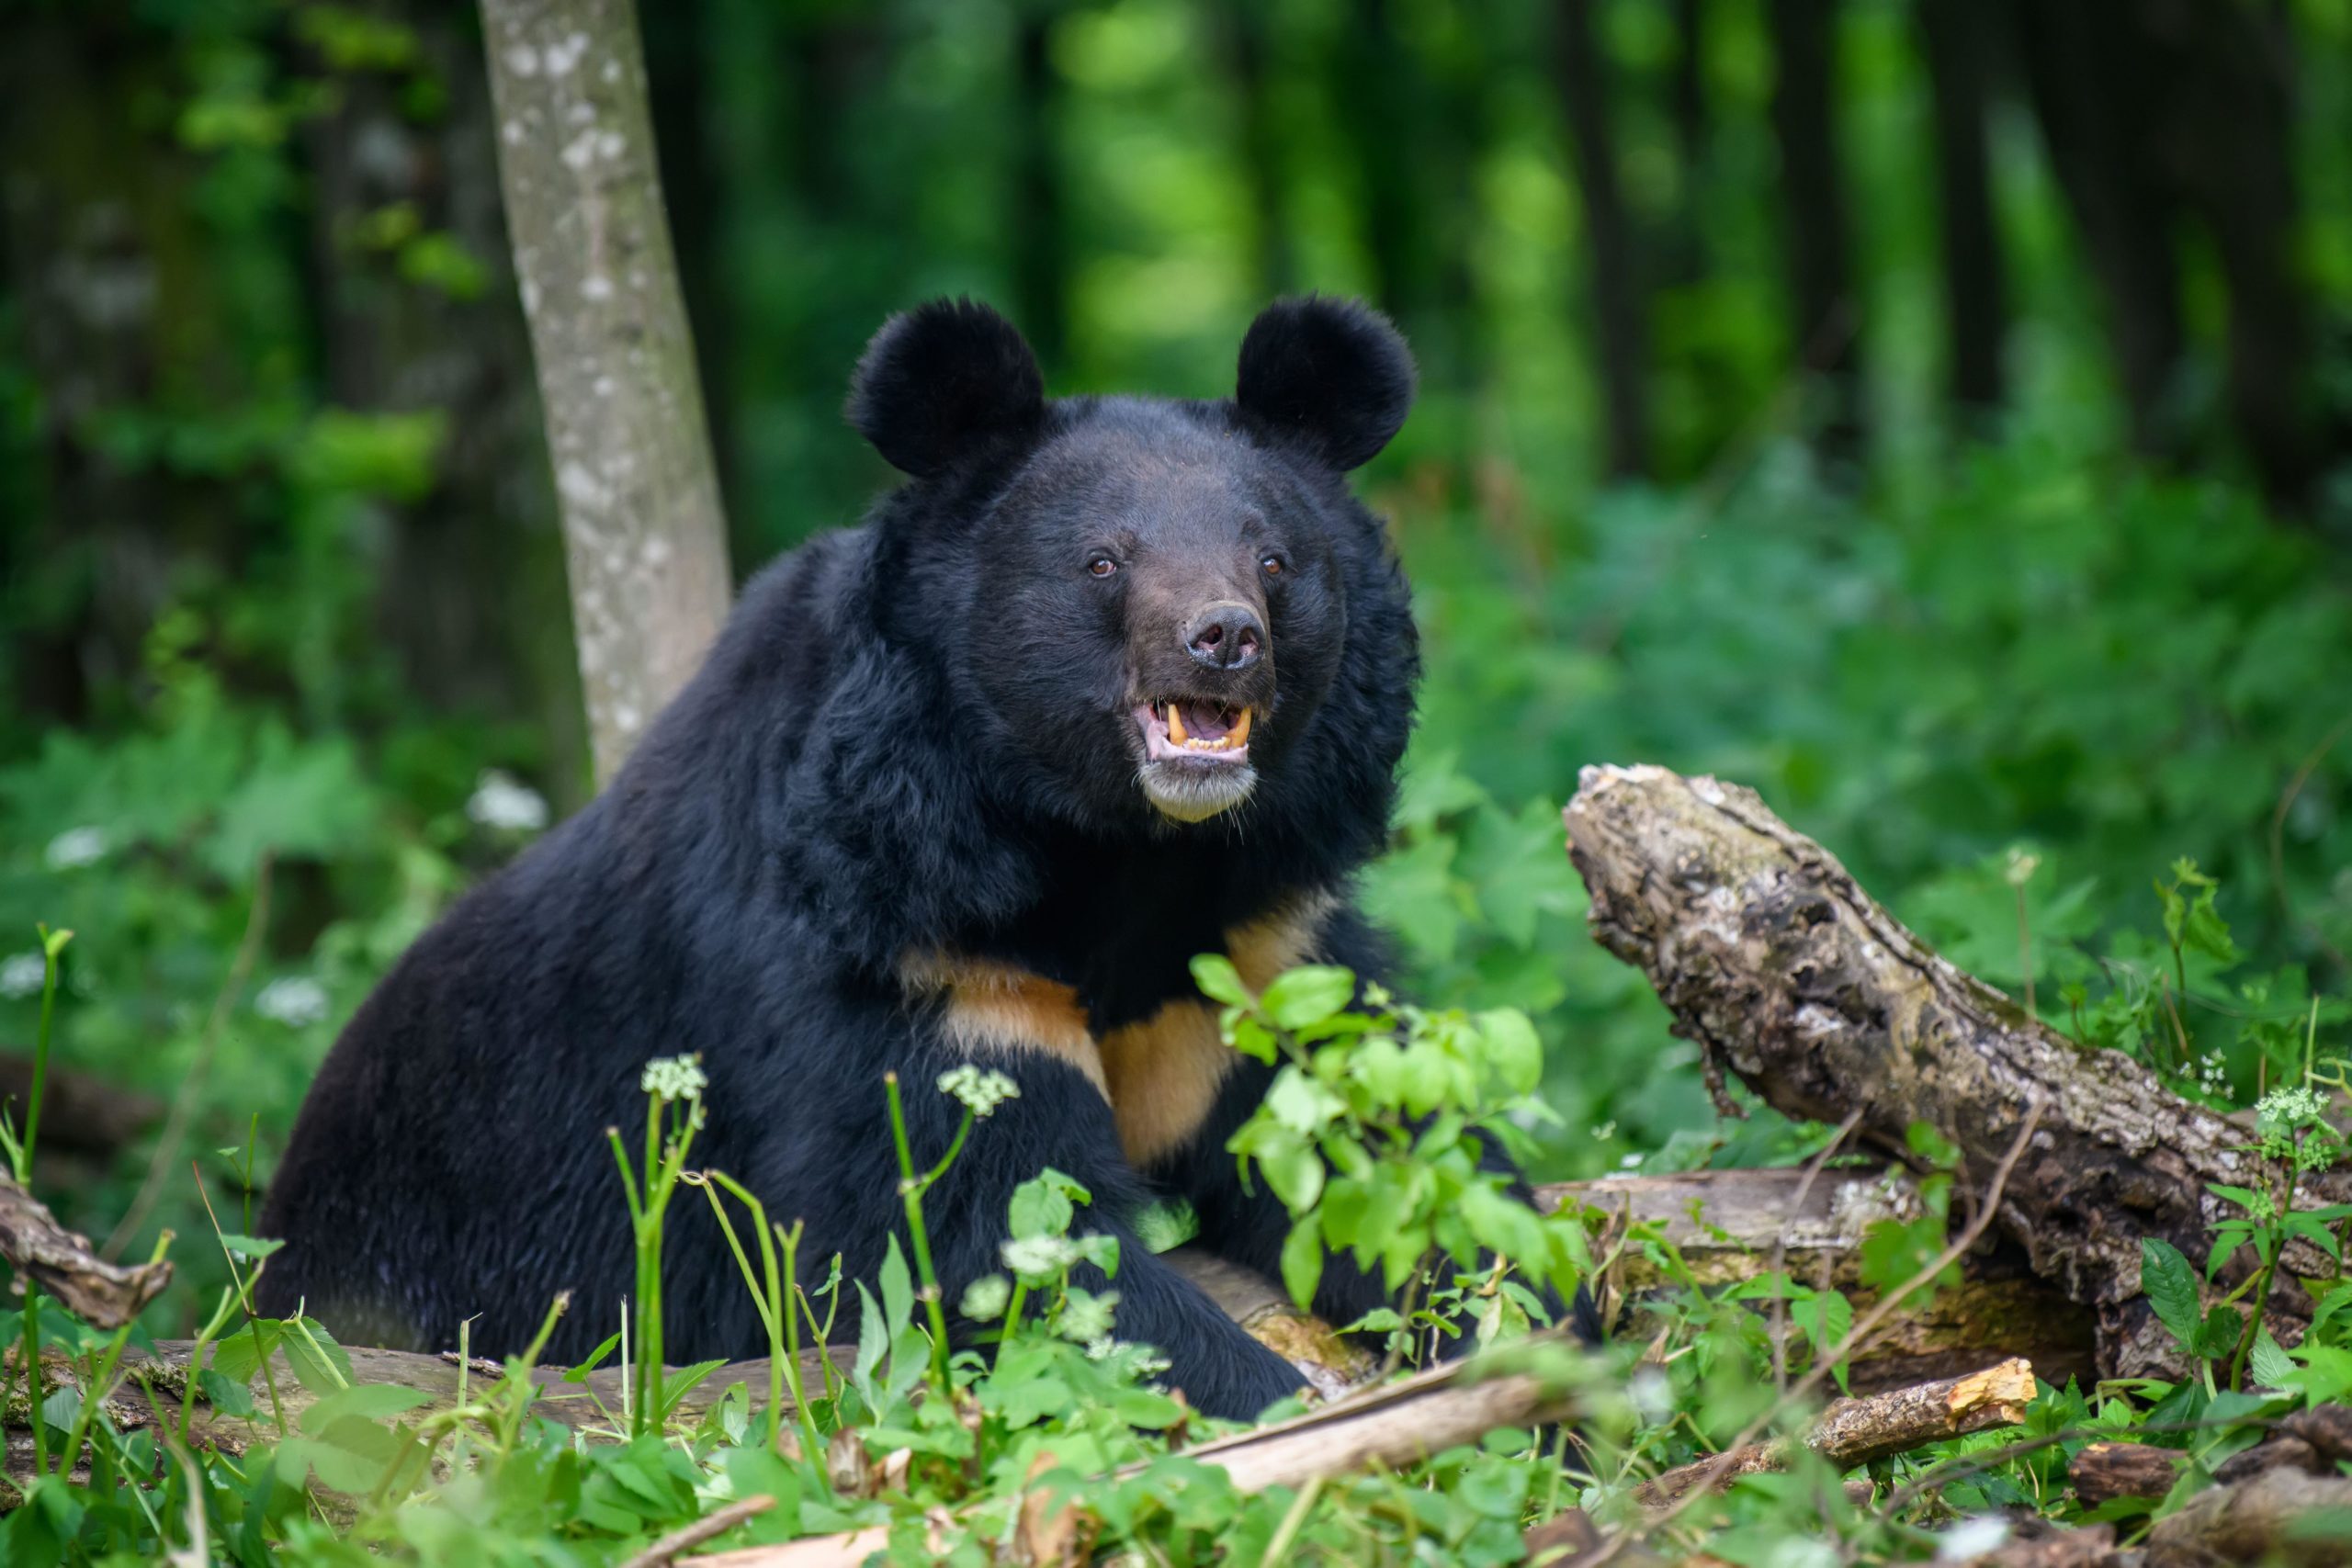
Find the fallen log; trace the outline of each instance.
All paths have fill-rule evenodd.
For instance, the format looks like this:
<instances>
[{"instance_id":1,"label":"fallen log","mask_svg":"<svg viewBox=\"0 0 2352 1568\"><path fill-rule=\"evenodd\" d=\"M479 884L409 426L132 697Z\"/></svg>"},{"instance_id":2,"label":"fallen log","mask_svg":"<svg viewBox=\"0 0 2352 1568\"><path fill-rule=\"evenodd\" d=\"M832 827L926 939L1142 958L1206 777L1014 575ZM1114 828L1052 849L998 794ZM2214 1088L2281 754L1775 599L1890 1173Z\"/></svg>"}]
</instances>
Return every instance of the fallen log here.
<instances>
[{"instance_id":1,"label":"fallen log","mask_svg":"<svg viewBox=\"0 0 2352 1568\"><path fill-rule=\"evenodd\" d=\"M1590 929L1607 949L1642 969L1675 1017L1675 1032L1699 1044L1712 1083L1727 1068L1786 1115L1832 1122L1860 1111L1859 1137L1897 1158L1906 1158L1905 1131L1917 1120L1960 1148L1969 1171L1989 1168L2037 1099L2046 1107L2030 1149L2002 1198L1996 1219L2040 1277L2096 1314L2098 1364L2105 1375L2179 1377L2186 1369L2138 1288L2142 1237L2159 1236L2202 1261L2218 1208L2208 1183L2245 1184L2251 1128L2173 1095L2150 1069L2115 1051L2086 1051L1939 957L1866 894L1830 853L1781 822L1747 788L1645 767L1588 767L1565 814L1571 859L1591 894ZM2332 1276L2333 1260L2300 1241L2289 1248L2267 1312L2281 1342L2298 1343L2311 1299L2297 1279ZM2329 1172L2304 1179L2303 1204L2352 1200L2352 1176ZM2244 1278L2243 1259L2222 1269L2224 1283Z\"/></svg>"},{"instance_id":2,"label":"fallen log","mask_svg":"<svg viewBox=\"0 0 2352 1568\"><path fill-rule=\"evenodd\" d=\"M2313 1568L2352 1562L2352 1477L2313 1474L2281 1467L2233 1486L2215 1486L2197 1495L2152 1528L2143 1551L2143 1568L2211 1568L2262 1562Z\"/></svg>"},{"instance_id":3,"label":"fallen log","mask_svg":"<svg viewBox=\"0 0 2352 1568\"><path fill-rule=\"evenodd\" d=\"M1634 1490L1636 1500L1647 1508L1667 1507L1703 1483L1721 1487L1741 1475L1784 1469L1802 1445L1841 1472L1928 1444L2021 1421L2036 1392L2036 1371L2027 1360L2013 1359L1978 1372L1865 1397L1838 1399L1826 1405L1801 1437L1747 1444L1736 1450L1684 1464L1653 1478Z\"/></svg>"},{"instance_id":4,"label":"fallen log","mask_svg":"<svg viewBox=\"0 0 2352 1568\"><path fill-rule=\"evenodd\" d=\"M1808 1186L1800 1168L1709 1170L1663 1175L1614 1177L1538 1188L1536 1199L1547 1210L1571 1202L1602 1213L1621 1225L1653 1224L1702 1285L1727 1287L1768 1272L1778 1248L1788 1274L1798 1283L1845 1291L1863 1311L1877 1298L1860 1284L1860 1244L1868 1226L1881 1219L1911 1220L1922 1211L1917 1187L1906 1172L1883 1163L1873 1168L1826 1168ZM1848 1389L1862 1395L1976 1371L2014 1355L2029 1360L2055 1385L2095 1376L2094 1322L2090 1312L2033 1276L2022 1249L2003 1242L1963 1258L1962 1283L1914 1300L1850 1361ZM1626 1248L1602 1285L1611 1307L1670 1285L1663 1271L1638 1248Z\"/></svg>"},{"instance_id":5,"label":"fallen log","mask_svg":"<svg viewBox=\"0 0 2352 1568\"><path fill-rule=\"evenodd\" d=\"M2068 1462L2068 1478L2082 1506L2092 1509L2118 1497L2161 1498L2170 1492L2188 1457L2183 1451L2128 1441L2089 1443Z\"/></svg>"}]
</instances>

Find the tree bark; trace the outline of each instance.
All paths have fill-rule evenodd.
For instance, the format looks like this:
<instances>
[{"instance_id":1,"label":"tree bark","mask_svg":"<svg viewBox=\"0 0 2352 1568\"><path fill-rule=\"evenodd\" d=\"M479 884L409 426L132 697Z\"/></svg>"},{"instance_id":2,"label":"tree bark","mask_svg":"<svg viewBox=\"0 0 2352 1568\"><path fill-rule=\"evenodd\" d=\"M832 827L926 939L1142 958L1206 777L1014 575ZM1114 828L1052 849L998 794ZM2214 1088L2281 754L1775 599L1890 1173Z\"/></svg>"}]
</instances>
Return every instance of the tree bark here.
<instances>
[{"instance_id":1,"label":"tree bark","mask_svg":"<svg viewBox=\"0 0 2352 1568\"><path fill-rule=\"evenodd\" d=\"M2002 346L2007 323L2005 270L1993 200L1986 128L1993 63L1992 14L1967 0L1918 0L1917 16L1929 77L1940 224L1939 239L1951 396L1962 411L1990 411L2003 400Z\"/></svg>"},{"instance_id":2,"label":"tree bark","mask_svg":"<svg viewBox=\"0 0 2352 1568\"><path fill-rule=\"evenodd\" d=\"M59 1225L47 1208L6 1174L0 1174L0 1254L20 1276L36 1282L67 1310L99 1330L111 1331L130 1323L170 1281L171 1265L159 1261L133 1266L111 1264L96 1258L87 1239Z\"/></svg>"},{"instance_id":3,"label":"tree bark","mask_svg":"<svg viewBox=\"0 0 2352 1568\"><path fill-rule=\"evenodd\" d=\"M641 51L631 0L483 0L485 39L499 123L501 174L525 310L531 333L564 533L579 662L599 782L609 779L656 712L695 670L726 614L729 594L725 530L691 340L665 221L654 152Z\"/></svg>"},{"instance_id":4,"label":"tree bark","mask_svg":"<svg viewBox=\"0 0 2352 1568\"><path fill-rule=\"evenodd\" d=\"M1595 0L1559 0L1555 7L1555 68L1582 203L1590 276L1589 304L1598 345L1606 423L1605 468L1613 478L1637 478L1649 472L1648 311L1632 220L1622 195L1609 97L1609 73L1594 28Z\"/></svg>"},{"instance_id":5,"label":"tree bark","mask_svg":"<svg viewBox=\"0 0 2352 1568\"><path fill-rule=\"evenodd\" d=\"M1020 326L1049 376L1064 367L1068 346L1069 245L1060 141L1063 92L1050 47L1059 7L1051 0L1030 0L1020 8L1013 33L1013 219L1005 226L1012 248L1012 291Z\"/></svg>"},{"instance_id":6,"label":"tree bark","mask_svg":"<svg viewBox=\"0 0 2352 1568\"><path fill-rule=\"evenodd\" d=\"M1566 813L1571 857L1591 893L1590 927L1606 948L1644 970L1718 1083L1725 1065L1779 1111L1828 1122L1860 1111L1859 1135L1902 1159L1909 1123L1923 1120L1961 1150L1969 1171L1987 1171L2006 1150L2030 1104L2042 1103L2041 1122L1997 1206L1998 1226L2023 1249L2037 1275L2096 1314L2098 1361L2104 1374L2178 1376L2184 1367L2140 1291L2141 1238L2157 1235L2202 1261L2220 1206L2208 1183L2247 1184L2249 1127L2179 1099L2145 1066L2114 1051L2086 1051L1938 957L1862 891L1831 855L1777 819L1750 790L1652 767L1590 768ZM2281 1342L2296 1343L2311 1309L2299 1279L2332 1277L2333 1261L2300 1242L2288 1249L2267 1312ZM2297 1201L2307 1207L2352 1196L2352 1176L2324 1172L2302 1179ZM2225 1285L2250 1271L2239 1258L2222 1270Z\"/></svg>"},{"instance_id":7,"label":"tree bark","mask_svg":"<svg viewBox=\"0 0 2352 1568\"><path fill-rule=\"evenodd\" d=\"M2110 340L2131 418L2132 439L2142 452L2177 457L2184 439L2173 390L2186 344L2173 219L2152 148L2158 69L2123 9L2130 0L2086 0L2066 5L2015 0L2009 8L2026 83L2053 171L2067 198L2090 268L2099 282Z\"/></svg>"},{"instance_id":8,"label":"tree bark","mask_svg":"<svg viewBox=\"0 0 2352 1568\"><path fill-rule=\"evenodd\" d=\"M1815 438L1819 451L1835 463L1859 459L1864 440L1860 341L1862 311L1851 272L1849 226L1836 121L1838 0L1770 0L1768 13L1776 68L1770 116L1780 151L1784 228L1797 366L1820 380L1827 399Z\"/></svg>"}]
</instances>

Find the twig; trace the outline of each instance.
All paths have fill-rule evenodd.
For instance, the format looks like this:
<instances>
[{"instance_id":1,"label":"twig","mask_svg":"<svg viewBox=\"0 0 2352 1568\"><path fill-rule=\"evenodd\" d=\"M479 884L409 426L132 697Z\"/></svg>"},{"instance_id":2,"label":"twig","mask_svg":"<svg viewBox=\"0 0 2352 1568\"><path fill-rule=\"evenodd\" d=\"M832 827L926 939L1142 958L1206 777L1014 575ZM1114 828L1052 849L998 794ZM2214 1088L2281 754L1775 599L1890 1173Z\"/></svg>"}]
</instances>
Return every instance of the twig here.
<instances>
[{"instance_id":1,"label":"twig","mask_svg":"<svg viewBox=\"0 0 2352 1568\"><path fill-rule=\"evenodd\" d=\"M1710 1489L1735 1475L1782 1469L1800 1446L1814 1450L1840 1471L1938 1441L2020 1421L2037 1389L2032 1366L2021 1358L1963 1377L1945 1379L1857 1399L1839 1399L1826 1408L1802 1438L1752 1444L1672 1469L1636 1488L1635 1496L1645 1506L1662 1507L1697 1488Z\"/></svg>"},{"instance_id":2,"label":"twig","mask_svg":"<svg viewBox=\"0 0 2352 1568\"><path fill-rule=\"evenodd\" d=\"M244 930L230 969L211 1005L195 1057L173 1098L166 1122L133 1201L99 1248L99 1255L111 1260L140 1230L161 1194L185 1141L229 1014L251 974L266 925L275 853L264 849L256 863L254 891Z\"/></svg>"},{"instance_id":3,"label":"twig","mask_svg":"<svg viewBox=\"0 0 2352 1568\"><path fill-rule=\"evenodd\" d=\"M1817 1355L1810 1371L1743 1430L1726 1449L1709 1462L1708 1472L1668 1508L1633 1529L1614 1537L1592 1561L1592 1568L1610 1562L1630 1543L1664 1527L1701 1498L1711 1494L1737 1461L1739 1450L1754 1441L1828 1376L1832 1369L1915 1292L1933 1280L1973 1247L1989 1224L2010 1176L2041 1121L2044 1102L2038 1099L2029 1104L2018 1131L1996 1169L1977 1213L1962 1234L1901 1287L1888 1292L1855 1323L1837 1347Z\"/></svg>"},{"instance_id":4,"label":"twig","mask_svg":"<svg viewBox=\"0 0 2352 1568\"><path fill-rule=\"evenodd\" d=\"M85 1238L62 1227L48 1209L4 1171L0 1171L0 1255L22 1275L35 1280L68 1310L96 1327L113 1331L131 1320L169 1281L172 1267L164 1261L127 1267L96 1258Z\"/></svg>"},{"instance_id":5,"label":"twig","mask_svg":"<svg viewBox=\"0 0 2352 1568\"><path fill-rule=\"evenodd\" d=\"M621 1564L619 1568L662 1568L684 1552L775 1506L776 1499L771 1495L760 1494L731 1504L662 1537Z\"/></svg>"}]
</instances>

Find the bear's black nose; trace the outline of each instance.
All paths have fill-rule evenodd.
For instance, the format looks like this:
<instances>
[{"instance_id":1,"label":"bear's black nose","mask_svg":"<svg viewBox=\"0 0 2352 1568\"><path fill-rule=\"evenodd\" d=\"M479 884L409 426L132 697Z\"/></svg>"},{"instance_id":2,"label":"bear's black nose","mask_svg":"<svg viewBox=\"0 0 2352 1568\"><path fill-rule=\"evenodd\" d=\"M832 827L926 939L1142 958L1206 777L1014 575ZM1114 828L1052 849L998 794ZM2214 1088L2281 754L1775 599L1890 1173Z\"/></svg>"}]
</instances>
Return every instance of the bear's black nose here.
<instances>
[{"instance_id":1,"label":"bear's black nose","mask_svg":"<svg viewBox=\"0 0 2352 1568\"><path fill-rule=\"evenodd\" d=\"M1184 631L1186 645L1193 658L1203 665L1215 670L1242 670L1258 661L1267 636L1255 611L1235 601L1213 603L1195 614Z\"/></svg>"}]
</instances>

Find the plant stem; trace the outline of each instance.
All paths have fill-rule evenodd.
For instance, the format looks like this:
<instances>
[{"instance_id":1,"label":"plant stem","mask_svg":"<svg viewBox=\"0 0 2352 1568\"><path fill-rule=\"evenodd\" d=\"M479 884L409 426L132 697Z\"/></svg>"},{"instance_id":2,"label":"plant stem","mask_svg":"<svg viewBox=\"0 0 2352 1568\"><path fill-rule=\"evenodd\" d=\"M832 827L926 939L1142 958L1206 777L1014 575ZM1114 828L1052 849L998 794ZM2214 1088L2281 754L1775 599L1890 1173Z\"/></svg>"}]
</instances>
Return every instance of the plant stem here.
<instances>
[{"instance_id":1,"label":"plant stem","mask_svg":"<svg viewBox=\"0 0 2352 1568\"><path fill-rule=\"evenodd\" d=\"M797 1279L797 1255L805 1222L797 1219L788 1232L780 1225L772 1225L783 1250L783 1293L778 1302L785 1316L786 1350L786 1374L803 1436L804 1458L821 1472L822 1444L808 1403L799 1367L800 1344L796 1303L800 1297ZM824 1362L830 1375L831 1364L829 1355Z\"/></svg>"},{"instance_id":2,"label":"plant stem","mask_svg":"<svg viewBox=\"0 0 2352 1568\"><path fill-rule=\"evenodd\" d=\"M29 1187L31 1165L37 1143L45 1094L46 1072L51 1052L55 998L60 968L58 956L73 935L71 930L51 933L44 923L36 928L40 938L44 962L42 998L38 1020L34 1060L27 1111L26 1129L18 1149L16 1175L19 1185Z\"/></svg>"},{"instance_id":3,"label":"plant stem","mask_svg":"<svg viewBox=\"0 0 2352 1568\"><path fill-rule=\"evenodd\" d=\"M923 1302L931 1337L931 1374L936 1389L944 1395L950 1392L947 1326L938 1281L933 1267L921 1201L923 1190L945 1170L960 1148L973 1119L968 1109L944 1159L920 1181L915 1174L897 1073L885 1073L885 1086L901 1179L899 1186Z\"/></svg>"},{"instance_id":4,"label":"plant stem","mask_svg":"<svg viewBox=\"0 0 2352 1568\"><path fill-rule=\"evenodd\" d=\"M2025 886L2020 881L2014 886L2017 919L2018 931L2020 965L2024 982L2024 1003L2030 1023L2038 1023L2035 990L2035 980Z\"/></svg>"},{"instance_id":5,"label":"plant stem","mask_svg":"<svg viewBox=\"0 0 2352 1568\"><path fill-rule=\"evenodd\" d=\"M2285 1217L2290 1213L2298 1175L2290 1154L2285 1197L2267 1230L2267 1244L2262 1249L2263 1260L2255 1280L2251 1308L2233 1358L2230 1373L2230 1387L2234 1391L2243 1387L2243 1374L2253 1344L2262 1329L2265 1310L2277 1263L2286 1243ZM2296 1144L2299 1148L2302 1134L2296 1134Z\"/></svg>"}]
</instances>

